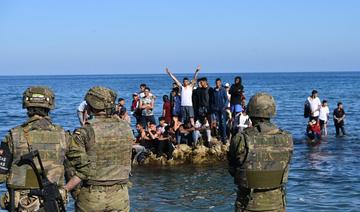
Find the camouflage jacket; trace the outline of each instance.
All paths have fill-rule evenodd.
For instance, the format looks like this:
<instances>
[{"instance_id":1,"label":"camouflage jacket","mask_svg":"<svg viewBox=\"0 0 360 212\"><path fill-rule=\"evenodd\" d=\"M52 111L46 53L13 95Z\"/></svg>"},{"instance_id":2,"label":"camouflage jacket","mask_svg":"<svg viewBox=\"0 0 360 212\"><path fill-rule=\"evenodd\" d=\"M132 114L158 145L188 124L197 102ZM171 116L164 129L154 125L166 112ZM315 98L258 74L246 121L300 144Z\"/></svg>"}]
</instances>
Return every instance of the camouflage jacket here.
<instances>
[{"instance_id":1,"label":"camouflage jacket","mask_svg":"<svg viewBox=\"0 0 360 212\"><path fill-rule=\"evenodd\" d=\"M290 159L291 159L293 148L292 135L277 128L274 124L268 123L260 123L251 128L247 128L243 133L238 133L231 141L228 155L229 165L229 172L235 179L235 183L240 186L247 188L262 189L269 189L278 187L287 182L287 177Z\"/></svg>"},{"instance_id":2,"label":"camouflage jacket","mask_svg":"<svg viewBox=\"0 0 360 212\"><path fill-rule=\"evenodd\" d=\"M27 166L18 167L13 163L19 159L21 155L27 153L31 149L37 149L40 154L45 170L50 181L55 182L59 185L63 185L64 179L64 170L63 163L65 159L65 155L68 150L68 141L70 137L68 132L67 132L60 126L52 124L50 117L43 117L35 115L29 119L23 124L10 130L8 134L4 138L3 142L7 144L13 157L13 162L11 166L10 173L6 176L2 175L0 178L3 183L7 179L7 183L16 188L30 188L37 187L36 179L29 180L26 176L32 176L31 171Z\"/></svg>"},{"instance_id":3,"label":"camouflage jacket","mask_svg":"<svg viewBox=\"0 0 360 212\"><path fill-rule=\"evenodd\" d=\"M131 143L133 139L132 130L127 122L116 117L111 117L95 116L92 120L87 122L84 126L75 130L72 136L69 149L67 156L71 164L75 169L75 175L82 179L87 184L101 185L112 181L121 182L127 181L131 166Z\"/></svg>"}]
</instances>

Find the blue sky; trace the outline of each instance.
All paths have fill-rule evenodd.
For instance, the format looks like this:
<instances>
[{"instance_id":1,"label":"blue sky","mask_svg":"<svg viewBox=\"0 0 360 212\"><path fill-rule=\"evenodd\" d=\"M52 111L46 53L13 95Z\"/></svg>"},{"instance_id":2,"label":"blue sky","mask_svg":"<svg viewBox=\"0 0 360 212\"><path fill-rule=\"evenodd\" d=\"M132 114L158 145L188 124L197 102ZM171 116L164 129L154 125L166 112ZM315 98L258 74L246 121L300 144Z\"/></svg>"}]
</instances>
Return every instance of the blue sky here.
<instances>
[{"instance_id":1,"label":"blue sky","mask_svg":"<svg viewBox=\"0 0 360 212\"><path fill-rule=\"evenodd\" d=\"M192 72L197 64L201 64L204 72L283 72L306 71L360 71L360 1L307 0L297 1L199 1L155 1L104 1L74 0L51 1L23 0L21 1L0 1L0 75L84 74L96 74L107 73L111 74L132 73L163 73L163 69L167 66L175 72Z\"/></svg>"}]
</instances>

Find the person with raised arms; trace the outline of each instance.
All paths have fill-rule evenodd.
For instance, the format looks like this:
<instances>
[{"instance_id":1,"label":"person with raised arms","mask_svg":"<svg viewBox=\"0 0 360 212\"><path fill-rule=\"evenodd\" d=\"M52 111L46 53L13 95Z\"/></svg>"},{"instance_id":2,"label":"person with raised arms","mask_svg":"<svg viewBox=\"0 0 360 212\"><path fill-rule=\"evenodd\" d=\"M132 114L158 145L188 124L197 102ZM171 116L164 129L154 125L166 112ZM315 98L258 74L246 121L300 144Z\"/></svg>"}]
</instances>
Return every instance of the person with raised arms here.
<instances>
[{"instance_id":1,"label":"person with raised arms","mask_svg":"<svg viewBox=\"0 0 360 212\"><path fill-rule=\"evenodd\" d=\"M200 71L200 66L198 66L195 72L194 77L190 82L188 77L183 78L183 84L181 84L179 80L170 72L168 68L165 69L166 73L174 80L181 90L181 114L182 122L188 121L189 120L193 127L194 125L194 113L192 101L192 97L193 89L196 83L199 71Z\"/></svg>"}]
</instances>

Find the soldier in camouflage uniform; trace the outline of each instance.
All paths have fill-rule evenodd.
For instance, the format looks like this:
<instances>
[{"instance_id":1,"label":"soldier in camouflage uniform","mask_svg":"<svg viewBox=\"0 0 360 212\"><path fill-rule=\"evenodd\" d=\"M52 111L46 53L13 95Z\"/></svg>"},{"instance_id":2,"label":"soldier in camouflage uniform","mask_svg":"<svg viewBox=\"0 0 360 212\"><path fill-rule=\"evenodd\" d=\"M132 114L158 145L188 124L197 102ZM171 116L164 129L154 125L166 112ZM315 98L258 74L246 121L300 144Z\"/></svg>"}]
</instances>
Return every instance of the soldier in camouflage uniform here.
<instances>
[{"instance_id":1,"label":"soldier in camouflage uniform","mask_svg":"<svg viewBox=\"0 0 360 212\"><path fill-rule=\"evenodd\" d=\"M23 124L10 130L3 141L0 153L4 157L8 152L12 160L11 166L8 170L8 174L3 171L0 175L0 182L7 182L7 187L10 191L15 189L15 192L5 193L2 198L1 204L3 208L9 209L10 205L10 197L12 193L14 194L14 207L15 211L38 211L40 199L26 196L30 189L40 188L34 172L29 165L18 166L14 163L23 155L33 150L38 150L40 154L45 171L50 181L56 183L61 188L64 184L64 170L63 163L65 158L65 154L67 150L68 133L61 127L53 124L49 116L49 111L55 107L55 98L54 94L48 87L29 87L23 94L23 108L26 108L29 119ZM36 162L37 168L40 165ZM64 194L62 189L60 193Z\"/></svg>"},{"instance_id":2,"label":"soldier in camouflage uniform","mask_svg":"<svg viewBox=\"0 0 360 212\"><path fill-rule=\"evenodd\" d=\"M131 156L132 148L131 143L133 136L129 123L116 116L111 115L115 106L116 93L108 88L100 87L93 87L86 94L85 99L94 118L86 123L83 127L79 128L74 131L73 138L70 144L67 156L72 166L76 169L75 176L66 184L65 189L69 191L76 185L82 182L82 186L76 201L76 211L130 211L128 189L129 174L131 169Z\"/></svg>"},{"instance_id":3,"label":"soldier in camouflage uniform","mask_svg":"<svg viewBox=\"0 0 360 212\"><path fill-rule=\"evenodd\" d=\"M258 93L250 99L247 109L250 117L254 126L246 129L242 133L238 133L232 138L228 154L229 166L229 172L234 178L234 183L238 186L237 199L235 205L235 211L285 211L286 206L285 199L285 183L287 183L289 165L293 149L293 143L291 134L280 129L270 122L270 118L275 115L276 107L273 97L265 93Z\"/></svg>"}]
</instances>

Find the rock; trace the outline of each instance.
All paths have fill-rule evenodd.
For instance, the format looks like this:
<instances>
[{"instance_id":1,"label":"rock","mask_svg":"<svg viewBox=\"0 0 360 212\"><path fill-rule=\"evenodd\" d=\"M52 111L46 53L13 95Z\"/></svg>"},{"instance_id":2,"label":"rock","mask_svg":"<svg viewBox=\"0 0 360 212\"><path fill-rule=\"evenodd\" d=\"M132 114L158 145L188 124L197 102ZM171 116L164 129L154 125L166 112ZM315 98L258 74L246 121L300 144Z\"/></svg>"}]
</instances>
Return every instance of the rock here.
<instances>
[{"instance_id":1,"label":"rock","mask_svg":"<svg viewBox=\"0 0 360 212\"><path fill-rule=\"evenodd\" d=\"M220 142L214 140L213 139L211 149L203 145L198 145L194 149L189 146L185 144L181 144L176 147L173 153L173 160L167 160L165 153L161 158L156 158L156 155L152 153L149 157L145 160L144 165L157 166L167 166L165 165L171 166L183 164L208 164L213 163L219 161L224 161L228 158L226 156L229 148L229 144L224 145Z\"/></svg>"},{"instance_id":2,"label":"rock","mask_svg":"<svg viewBox=\"0 0 360 212\"><path fill-rule=\"evenodd\" d=\"M207 160L208 150L209 148L206 147L202 145L199 145L198 147L193 150L192 154L191 158L192 156L192 163L195 164L200 164Z\"/></svg>"}]
</instances>

